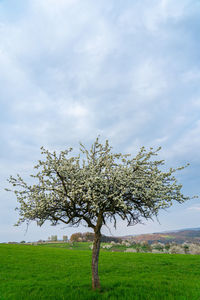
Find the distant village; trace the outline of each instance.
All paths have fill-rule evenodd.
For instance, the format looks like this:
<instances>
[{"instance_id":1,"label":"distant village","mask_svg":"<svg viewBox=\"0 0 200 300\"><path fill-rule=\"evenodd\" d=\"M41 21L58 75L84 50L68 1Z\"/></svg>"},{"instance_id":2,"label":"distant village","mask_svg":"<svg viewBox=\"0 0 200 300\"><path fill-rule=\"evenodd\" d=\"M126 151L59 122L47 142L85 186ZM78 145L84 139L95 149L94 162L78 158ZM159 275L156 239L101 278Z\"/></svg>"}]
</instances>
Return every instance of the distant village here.
<instances>
[{"instance_id":1,"label":"distant village","mask_svg":"<svg viewBox=\"0 0 200 300\"><path fill-rule=\"evenodd\" d=\"M78 232L78 233L73 233L69 239L67 235L63 235L62 239L58 239L58 236L56 235L52 235L46 240L41 240L41 239L37 241L31 241L25 242L27 241L23 240L20 242L6 242L9 244L33 244L49 243L53 243L57 242L61 243L72 242L93 242L94 238L94 233L89 232L83 233ZM122 238L109 236L102 235L101 241L104 242L116 242L121 243L123 239L123 236Z\"/></svg>"}]
</instances>

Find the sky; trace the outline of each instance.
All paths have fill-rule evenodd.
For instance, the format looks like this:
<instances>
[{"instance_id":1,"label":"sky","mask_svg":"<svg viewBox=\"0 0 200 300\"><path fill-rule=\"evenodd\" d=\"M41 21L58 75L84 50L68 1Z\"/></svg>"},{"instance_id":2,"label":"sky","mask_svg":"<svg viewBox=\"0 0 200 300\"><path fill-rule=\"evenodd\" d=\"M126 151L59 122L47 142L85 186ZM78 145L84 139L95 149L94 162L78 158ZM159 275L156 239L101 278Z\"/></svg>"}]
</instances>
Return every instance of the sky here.
<instances>
[{"instance_id":1,"label":"sky","mask_svg":"<svg viewBox=\"0 0 200 300\"><path fill-rule=\"evenodd\" d=\"M75 228L64 225L53 227L48 223L38 228L33 221L28 229L24 226L17 227L13 226L17 221L18 215L14 208L18 205L14 194L5 191L9 186L7 180L11 174L15 176L18 172L25 180L33 171L33 167L40 158L40 146L59 151L72 146L77 153L80 142L90 146L98 135L103 143L107 138L115 151L135 155L141 146L156 148L161 145L160 157L165 159L167 167L184 165L189 162L190 166L179 173L178 178L183 185L183 193L189 196L200 195L200 55L200 0L125 0L103 0L99 1L87 0L25 0L0 0L0 188L0 242L46 239L56 233L59 238L77 232L89 231L86 227ZM150 221L129 228L125 222L118 220L116 231L112 225L104 227L102 233L114 236L155 232L192 227L200 227L200 199L193 199L183 204L174 204L169 210L160 212L158 221Z\"/></svg>"}]
</instances>

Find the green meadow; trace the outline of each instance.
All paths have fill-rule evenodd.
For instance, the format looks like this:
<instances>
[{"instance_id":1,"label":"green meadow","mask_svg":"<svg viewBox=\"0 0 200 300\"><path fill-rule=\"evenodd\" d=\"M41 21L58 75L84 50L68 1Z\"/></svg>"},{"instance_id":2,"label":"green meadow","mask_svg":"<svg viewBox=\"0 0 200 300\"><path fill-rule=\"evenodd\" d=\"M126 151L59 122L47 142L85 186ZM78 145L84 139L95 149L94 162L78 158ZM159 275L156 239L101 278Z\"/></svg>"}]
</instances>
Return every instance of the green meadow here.
<instances>
[{"instance_id":1,"label":"green meadow","mask_svg":"<svg viewBox=\"0 0 200 300\"><path fill-rule=\"evenodd\" d=\"M99 265L99 273L102 287L100 291L96 292L92 291L91 286L91 250L80 250L77 245L77 250L68 249L60 244L49 246L13 245L0 244L0 300L19 299L32 299L36 300L45 299L53 300L60 299L76 299L80 300L85 299L116 299L159 300L200 300L200 256L196 255L135 253L128 253L101 251Z\"/></svg>"}]
</instances>

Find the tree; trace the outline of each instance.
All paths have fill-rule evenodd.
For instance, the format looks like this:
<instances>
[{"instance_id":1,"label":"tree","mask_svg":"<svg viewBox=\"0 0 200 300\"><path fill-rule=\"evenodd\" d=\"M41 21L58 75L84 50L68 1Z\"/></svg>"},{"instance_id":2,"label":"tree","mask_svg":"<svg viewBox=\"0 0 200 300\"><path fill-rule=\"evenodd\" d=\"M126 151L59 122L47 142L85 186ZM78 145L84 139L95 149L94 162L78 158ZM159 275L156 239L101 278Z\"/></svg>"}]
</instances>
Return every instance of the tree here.
<instances>
[{"instance_id":1,"label":"tree","mask_svg":"<svg viewBox=\"0 0 200 300\"><path fill-rule=\"evenodd\" d=\"M82 241L82 233L75 233L71 235L70 240L71 242L75 242Z\"/></svg>"},{"instance_id":2,"label":"tree","mask_svg":"<svg viewBox=\"0 0 200 300\"><path fill-rule=\"evenodd\" d=\"M91 232L87 232L82 234L83 238L84 241L89 242L93 242L94 240L94 233ZM102 242L102 239L101 240Z\"/></svg>"},{"instance_id":3,"label":"tree","mask_svg":"<svg viewBox=\"0 0 200 300\"><path fill-rule=\"evenodd\" d=\"M57 241L57 235L51 235L51 241Z\"/></svg>"},{"instance_id":4,"label":"tree","mask_svg":"<svg viewBox=\"0 0 200 300\"><path fill-rule=\"evenodd\" d=\"M66 242L68 241L68 236L67 235L63 235L63 241Z\"/></svg>"},{"instance_id":5,"label":"tree","mask_svg":"<svg viewBox=\"0 0 200 300\"><path fill-rule=\"evenodd\" d=\"M124 155L120 153L113 153L107 139L105 144L101 144L98 137L88 151L84 145L80 143L80 154L77 156L70 156L71 148L58 154L54 151L52 153L42 147L42 153L45 157L44 160L39 160L36 166L37 173L31 176L37 182L32 185L26 183L19 174L16 178L11 176L9 181L14 187L14 192L18 200L19 204L18 208L20 217L16 225L34 220L41 226L48 219L54 226L60 222L67 224L78 226L81 222L94 230L94 237L92 259L92 285L93 289L101 288L98 275L98 263L100 247L101 231L102 226L109 221L113 221L115 226L119 217L127 221L128 225L133 225L157 216L160 209L165 209L171 206L174 200L180 203L190 199L181 193L181 189L182 185L177 183L174 173L185 167L171 168L167 171L162 171L164 160L156 160L155 157L160 149L153 150L153 148L147 150L143 146L134 158L129 155Z\"/></svg>"}]
</instances>

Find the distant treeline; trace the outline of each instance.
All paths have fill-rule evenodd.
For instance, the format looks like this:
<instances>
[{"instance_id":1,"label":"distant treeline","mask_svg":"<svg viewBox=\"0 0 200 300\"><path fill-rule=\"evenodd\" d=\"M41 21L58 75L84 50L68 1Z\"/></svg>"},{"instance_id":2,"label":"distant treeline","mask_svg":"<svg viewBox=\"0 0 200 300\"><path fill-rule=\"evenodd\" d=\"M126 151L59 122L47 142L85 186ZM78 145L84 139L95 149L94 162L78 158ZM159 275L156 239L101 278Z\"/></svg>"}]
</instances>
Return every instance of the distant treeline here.
<instances>
[{"instance_id":1,"label":"distant treeline","mask_svg":"<svg viewBox=\"0 0 200 300\"><path fill-rule=\"evenodd\" d=\"M71 235L70 240L72 242L93 242L94 240L94 233L89 232L83 233L77 232L79 233L75 233ZM121 243L123 241L120 238L116 237L102 235L101 237L101 241L104 242L112 242L112 241L117 243Z\"/></svg>"}]
</instances>

